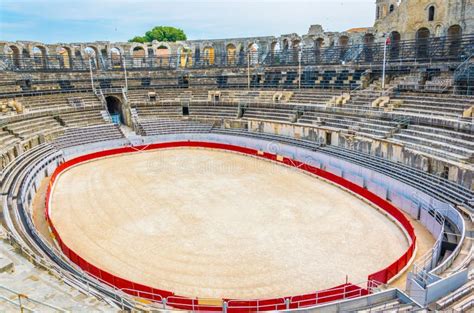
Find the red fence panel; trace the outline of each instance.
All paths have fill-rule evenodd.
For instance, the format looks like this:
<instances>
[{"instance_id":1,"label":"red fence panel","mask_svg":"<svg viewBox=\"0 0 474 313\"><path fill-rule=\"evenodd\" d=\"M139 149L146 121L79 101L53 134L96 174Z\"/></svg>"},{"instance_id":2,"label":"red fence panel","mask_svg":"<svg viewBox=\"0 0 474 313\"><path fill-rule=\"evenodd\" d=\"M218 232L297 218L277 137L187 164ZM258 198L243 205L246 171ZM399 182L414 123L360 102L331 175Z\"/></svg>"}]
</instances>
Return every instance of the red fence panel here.
<instances>
[{"instance_id":1,"label":"red fence panel","mask_svg":"<svg viewBox=\"0 0 474 313\"><path fill-rule=\"evenodd\" d=\"M316 175L351 191L368 200L388 213L404 227L412 242L406 253L388 267L370 275L369 280L385 283L397 274L407 265L413 254L416 238L414 229L410 222L395 206L364 188L356 184L334 174L289 158L278 159L277 155L269 153L260 154L254 149L218 143L186 141L182 142L169 142L137 147L126 147L97 152L81 156L63 163L53 172L46 194L46 200L45 215L50 227L64 254L73 262L92 275L130 294L152 300L159 301L167 297L169 306L190 310L221 311L221 307L205 305L200 305L198 300L176 296L170 291L166 291L135 283L111 274L89 263L78 255L63 243L50 218L48 209L50 204L52 186L61 172L77 164L99 158L138 151L180 147L201 147L225 150L237 152L279 162L288 166L292 166ZM356 297L368 294L369 290L350 284L346 284L314 293L290 297L290 308L303 307L348 298ZM229 310L236 312L252 312L257 308L262 311L269 310L284 310L286 306L284 297L275 299L253 300L229 300Z\"/></svg>"}]
</instances>

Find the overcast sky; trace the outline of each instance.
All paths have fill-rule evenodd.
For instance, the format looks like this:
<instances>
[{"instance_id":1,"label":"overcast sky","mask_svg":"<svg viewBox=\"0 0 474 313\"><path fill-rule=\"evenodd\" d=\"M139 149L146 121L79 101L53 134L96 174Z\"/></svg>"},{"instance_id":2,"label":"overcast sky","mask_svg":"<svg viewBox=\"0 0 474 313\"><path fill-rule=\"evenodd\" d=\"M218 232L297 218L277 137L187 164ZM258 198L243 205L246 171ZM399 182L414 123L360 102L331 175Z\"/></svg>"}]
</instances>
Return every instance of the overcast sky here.
<instances>
[{"instance_id":1,"label":"overcast sky","mask_svg":"<svg viewBox=\"0 0 474 313\"><path fill-rule=\"evenodd\" d=\"M259 36L275 36L292 33L306 34L311 24L321 24L326 31L342 31L354 27L365 27L374 25L375 0L246 0L232 1L224 0L209 0L205 1L191 0L184 1L162 0L0 0L0 41L28 40L49 43L63 42L106 41L126 41L136 35L142 35L148 30L157 25L175 26L183 29L190 39L210 39Z\"/></svg>"}]
</instances>

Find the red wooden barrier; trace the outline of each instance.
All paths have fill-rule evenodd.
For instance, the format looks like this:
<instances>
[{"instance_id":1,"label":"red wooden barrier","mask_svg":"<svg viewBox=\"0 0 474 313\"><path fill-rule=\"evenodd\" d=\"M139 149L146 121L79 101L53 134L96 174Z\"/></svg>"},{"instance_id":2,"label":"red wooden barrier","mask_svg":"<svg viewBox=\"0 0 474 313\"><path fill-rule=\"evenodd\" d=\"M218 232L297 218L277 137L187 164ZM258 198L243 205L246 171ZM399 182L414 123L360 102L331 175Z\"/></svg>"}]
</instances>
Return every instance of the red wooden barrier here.
<instances>
[{"instance_id":1,"label":"red wooden barrier","mask_svg":"<svg viewBox=\"0 0 474 313\"><path fill-rule=\"evenodd\" d=\"M227 144L203 142L185 141L187 142L174 142L153 144L148 146L136 147L126 147L91 153L69 160L57 167L52 176L46 195L46 206L45 210L46 218L52 231L64 254L73 262L90 274L132 295L157 301L167 297L169 305L177 308L207 311L222 311L221 307L205 305L200 305L198 299L192 299L178 296L170 291L161 290L135 283L111 274L89 263L67 247L56 230L49 216L49 209L52 187L58 176L64 171L71 167L84 162L104 157L136 152L142 150L150 150L179 147L201 147L231 151L279 162L289 166L295 167L318 176L347 189L366 199L386 212L400 223L411 239L412 243L406 252L390 266L368 276L368 280L380 283L386 283L403 269L409 262L414 252L416 239L414 229L409 220L392 204L364 188L350 181L331 173L295 160L287 158L277 161L276 155L268 153L259 154L257 150ZM366 295L371 291L349 283L343 285L309 294L282 298L255 300L242 300L222 299L229 303L228 312L249 312L271 310L281 310L286 308L285 298L289 303L290 308L305 307L332 301Z\"/></svg>"}]
</instances>

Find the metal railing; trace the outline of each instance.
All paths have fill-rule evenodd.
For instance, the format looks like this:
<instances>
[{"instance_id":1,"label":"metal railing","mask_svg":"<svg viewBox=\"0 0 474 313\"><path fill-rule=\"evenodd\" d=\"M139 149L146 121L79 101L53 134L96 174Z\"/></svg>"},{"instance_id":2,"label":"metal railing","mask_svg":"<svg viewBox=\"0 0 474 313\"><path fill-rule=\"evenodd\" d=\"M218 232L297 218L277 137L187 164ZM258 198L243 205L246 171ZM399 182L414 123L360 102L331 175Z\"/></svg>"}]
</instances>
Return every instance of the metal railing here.
<instances>
[{"instance_id":1,"label":"metal railing","mask_svg":"<svg viewBox=\"0 0 474 313\"><path fill-rule=\"evenodd\" d=\"M291 65L298 66L340 64L346 63L361 64L379 64L383 62L384 48L384 42L346 45L332 45L328 47L304 47L300 49L286 49L276 50L262 49L255 51L246 51L242 50L230 53L225 50L216 49L213 55L207 55L203 53L195 53L189 52L164 55L139 57L131 55L112 56L106 55L83 57L69 56L66 63L63 55L45 55L23 56L18 53L0 55L0 61L5 69L13 71L77 71L100 70L112 71L123 70L126 66L127 70L197 68L259 66L280 66ZM459 37L436 37L414 40L392 40L387 52L388 62L397 64L410 63L455 62L461 62L474 51L474 35L470 34Z\"/></svg>"},{"instance_id":2,"label":"metal railing","mask_svg":"<svg viewBox=\"0 0 474 313\"><path fill-rule=\"evenodd\" d=\"M36 312L49 309L58 312L68 312L68 311L58 307L39 300L33 298L27 295L11 289L4 286L0 285L0 299L6 302L11 304L16 307L22 312ZM6 292L6 295L1 294Z\"/></svg>"}]
</instances>

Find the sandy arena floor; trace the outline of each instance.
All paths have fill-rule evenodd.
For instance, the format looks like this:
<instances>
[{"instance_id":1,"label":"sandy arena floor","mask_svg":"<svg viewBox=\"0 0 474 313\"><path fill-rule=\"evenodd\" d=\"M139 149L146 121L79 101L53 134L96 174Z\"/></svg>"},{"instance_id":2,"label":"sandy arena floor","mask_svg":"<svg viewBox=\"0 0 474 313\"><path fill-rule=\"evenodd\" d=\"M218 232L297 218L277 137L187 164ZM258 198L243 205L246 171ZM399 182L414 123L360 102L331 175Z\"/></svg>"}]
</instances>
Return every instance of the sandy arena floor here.
<instances>
[{"instance_id":1,"label":"sandy arena floor","mask_svg":"<svg viewBox=\"0 0 474 313\"><path fill-rule=\"evenodd\" d=\"M182 148L138 153L98 160L72 168L60 177L53 194L51 214L52 220L65 243L89 262L121 277L158 288L173 291L180 295L216 298L260 298L302 294L344 283L347 274L352 283L366 281L367 275L390 264L407 250L408 243L402 231L386 217L371 206L339 188L294 169L246 156L227 152L200 149Z\"/></svg>"}]
</instances>

